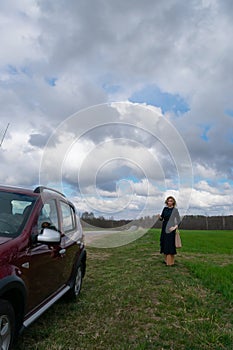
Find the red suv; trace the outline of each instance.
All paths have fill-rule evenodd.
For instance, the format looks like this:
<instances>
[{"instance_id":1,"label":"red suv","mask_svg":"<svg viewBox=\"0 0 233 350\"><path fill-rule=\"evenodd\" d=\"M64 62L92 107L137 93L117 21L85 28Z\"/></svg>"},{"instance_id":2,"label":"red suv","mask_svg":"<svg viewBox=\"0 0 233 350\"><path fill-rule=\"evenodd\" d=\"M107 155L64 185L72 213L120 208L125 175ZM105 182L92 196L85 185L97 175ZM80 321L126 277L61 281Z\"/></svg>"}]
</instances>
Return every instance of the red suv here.
<instances>
[{"instance_id":1,"label":"red suv","mask_svg":"<svg viewBox=\"0 0 233 350\"><path fill-rule=\"evenodd\" d=\"M80 291L86 267L86 251L84 245L82 228L74 205L61 193L52 189L40 186L33 191L20 188L6 187L0 186L0 349L10 349L14 339L21 330L29 325L55 302L65 294L74 300Z\"/></svg>"}]
</instances>

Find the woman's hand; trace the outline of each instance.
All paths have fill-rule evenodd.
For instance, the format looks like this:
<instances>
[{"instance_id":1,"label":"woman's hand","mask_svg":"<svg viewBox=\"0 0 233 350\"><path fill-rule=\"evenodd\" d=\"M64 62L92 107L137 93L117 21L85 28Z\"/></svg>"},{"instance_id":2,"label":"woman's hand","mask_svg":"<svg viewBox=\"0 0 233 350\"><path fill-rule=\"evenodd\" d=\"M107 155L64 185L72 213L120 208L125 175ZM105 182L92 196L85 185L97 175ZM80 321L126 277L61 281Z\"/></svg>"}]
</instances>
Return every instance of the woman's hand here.
<instances>
[{"instance_id":1,"label":"woman's hand","mask_svg":"<svg viewBox=\"0 0 233 350\"><path fill-rule=\"evenodd\" d=\"M169 232L171 232L177 229L177 225L173 226L172 225L169 229Z\"/></svg>"}]
</instances>

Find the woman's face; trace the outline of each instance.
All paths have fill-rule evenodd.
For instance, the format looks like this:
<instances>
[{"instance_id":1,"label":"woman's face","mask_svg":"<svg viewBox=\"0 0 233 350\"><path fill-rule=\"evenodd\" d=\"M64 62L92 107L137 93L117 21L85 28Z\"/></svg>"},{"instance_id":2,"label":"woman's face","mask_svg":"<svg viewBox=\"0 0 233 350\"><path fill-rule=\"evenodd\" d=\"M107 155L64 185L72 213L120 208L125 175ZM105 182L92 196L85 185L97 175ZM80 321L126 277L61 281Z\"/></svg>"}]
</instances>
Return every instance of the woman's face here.
<instances>
[{"instance_id":1,"label":"woman's face","mask_svg":"<svg viewBox=\"0 0 233 350\"><path fill-rule=\"evenodd\" d=\"M169 207L173 207L174 205L174 200L171 198L170 197L167 201L168 208Z\"/></svg>"}]
</instances>

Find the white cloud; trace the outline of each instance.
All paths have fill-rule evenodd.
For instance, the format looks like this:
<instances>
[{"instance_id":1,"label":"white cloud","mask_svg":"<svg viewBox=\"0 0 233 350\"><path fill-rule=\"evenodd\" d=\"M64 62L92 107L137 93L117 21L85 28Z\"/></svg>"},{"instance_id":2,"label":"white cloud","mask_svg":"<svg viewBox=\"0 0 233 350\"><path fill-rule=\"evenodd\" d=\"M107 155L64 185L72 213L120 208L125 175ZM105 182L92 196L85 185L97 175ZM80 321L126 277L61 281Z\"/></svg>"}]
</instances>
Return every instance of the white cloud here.
<instances>
[{"instance_id":1,"label":"white cloud","mask_svg":"<svg viewBox=\"0 0 233 350\"><path fill-rule=\"evenodd\" d=\"M1 34L1 44L3 49L1 54L0 63L2 65L9 64L17 67L21 66L24 67L28 60L33 60L38 61L45 58L38 42L39 37L41 33L41 29L38 25L37 21L40 15L39 9L35 2L31 1L24 1L18 2L2 1L1 4L0 26Z\"/></svg>"},{"instance_id":2,"label":"white cloud","mask_svg":"<svg viewBox=\"0 0 233 350\"><path fill-rule=\"evenodd\" d=\"M199 182L195 185L195 187L196 189L202 192L205 192L211 194L215 194L213 195L217 194L218 196L219 192L219 189L215 187L209 185L207 181L203 180Z\"/></svg>"},{"instance_id":3,"label":"white cloud","mask_svg":"<svg viewBox=\"0 0 233 350\"><path fill-rule=\"evenodd\" d=\"M232 192L231 195L228 191L220 193L214 192L215 191L210 192L206 190L198 190L194 189L192 194L191 201L191 207L194 211L195 212L199 211L199 213L201 213L205 215L221 215L225 214L232 215L233 213L231 206L232 202Z\"/></svg>"},{"instance_id":4,"label":"white cloud","mask_svg":"<svg viewBox=\"0 0 233 350\"><path fill-rule=\"evenodd\" d=\"M165 195L172 193L178 197L180 206L185 208L191 182L185 184L185 175L190 167L184 159L186 152L180 152L186 145L191 158L195 178L199 182L194 184L191 207L196 211L221 212L221 205L225 213L231 213L233 184L232 137L233 133L232 102L233 80L232 76L233 26L231 17L232 7L230 2L206 0L190 1L184 5L183 0L143 2L137 0L132 3L123 1L93 2L73 1L68 2L45 0L36 1L24 0L17 2L2 0L0 6L0 31L1 47L0 70L0 131L10 122L10 126L0 152L1 169L0 182L9 184L32 185L38 183L40 172L40 163L45 142L58 128L59 132L53 140L54 144L44 150L47 155L47 180L51 181L61 177L76 188L78 171L82 169L82 185L87 192L93 189L94 175L96 175L99 199L93 196L90 200L103 208L107 205L115 210L127 203L131 209L142 208L145 194L149 192L146 209L153 211L153 204L159 208L159 201L163 203ZM135 114L133 104L114 104L119 108L126 108L126 114L116 110L124 123L123 127L113 125L116 115L108 115L100 107L98 115L83 113L79 124L69 124L70 128L62 131L61 123L80 109L107 102L126 101L137 91L151 85L157 86L162 92L182 96L189 106L189 111L178 117L169 111L164 116L159 108L147 106L149 118L143 113ZM132 191L137 193L136 198L117 198L116 181L127 180ZM117 199L107 204L104 200L109 194ZM98 126L107 119L109 125L104 128ZM54 167L60 168L61 172L54 177ZM179 193L179 177L184 179ZM81 139L76 140L77 131ZM86 203L80 199L83 208ZM185 142L173 142L178 139Z\"/></svg>"},{"instance_id":5,"label":"white cloud","mask_svg":"<svg viewBox=\"0 0 233 350\"><path fill-rule=\"evenodd\" d=\"M207 179L214 179L216 176L216 170L208 166L202 165L204 164L196 164L196 167L194 169L195 175L198 177ZM204 184L204 181L203 182Z\"/></svg>"}]
</instances>

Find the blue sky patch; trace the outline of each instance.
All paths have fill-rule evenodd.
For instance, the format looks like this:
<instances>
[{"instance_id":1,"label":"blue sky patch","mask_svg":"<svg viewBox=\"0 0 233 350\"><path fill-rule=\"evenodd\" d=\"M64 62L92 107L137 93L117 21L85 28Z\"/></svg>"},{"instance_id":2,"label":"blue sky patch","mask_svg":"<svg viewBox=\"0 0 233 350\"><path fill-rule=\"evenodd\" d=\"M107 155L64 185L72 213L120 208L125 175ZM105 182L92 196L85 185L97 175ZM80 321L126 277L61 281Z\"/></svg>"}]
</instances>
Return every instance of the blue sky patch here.
<instances>
[{"instance_id":1,"label":"blue sky patch","mask_svg":"<svg viewBox=\"0 0 233 350\"><path fill-rule=\"evenodd\" d=\"M226 133L226 138L232 145L233 143L233 137L232 128L229 128Z\"/></svg>"},{"instance_id":2,"label":"blue sky patch","mask_svg":"<svg viewBox=\"0 0 233 350\"><path fill-rule=\"evenodd\" d=\"M129 99L129 101L137 103L145 103L156 106L156 107L160 107L163 113L170 111L171 111L178 115L186 112L189 111L189 107L187 103L180 95L176 94L171 94L166 92L162 92L158 87L153 85L148 85L150 86L147 86L141 90L134 93Z\"/></svg>"},{"instance_id":3,"label":"blue sky patch","mask_svg":"<svg viewBox=\"0 0 233 350\"><path fill-rule=\"evenodd\" d=\"M29 77L32 77L32 74L29 67L25 66L21 68L21 72Z\"/></svg>"},{"instance_id":4,"label":"blue sky patch","mask_svg":"<svg viewBox=\"0 0 233 350\"><path fill-rule=\"evenodd\" d=\"M44 79L46 80L46 82L51 86L56 86L57 78L55 77L48 77Z\"/></svg>"},{"instance_id":5,"label":"blue sky patch","mask_svg":"<svg viewBox=\"0 0 233 350\"><path fill-rule=\"evenodd\" d=\"M12 65L8 65L7 68L7 72L12 75L14 75L18 74L18 72L17 68Z\"/></svg>"},{"instance_id":6,"label":"blue sky patch","mask_svg":"<svg viewBox=\"0 0 233 350\"><path fill-rule=\"evenodd\" d=\"M226 109L225 111L225 115L226 114L231 117L233 117L233 110L231 109Z\"/></svg>"},{"instance_id":7,"label":"blue sky patch","mask_svg":"<svg viewBox=\"0 0 233 350\"><path fill-rule=\"evenodd\" d=\"M134 183L138 183L142 180L137 177L133 175L129 175L131 176L123 177L118 181L116 182L119 183L121 181L130 181L128 182L132 181Z\"/></svg>"},{"instance_id":8,"label":"blue sky patch","mask_svg":"<svg viewBox=\"0 0 233 350\"><path fill-rule=\"evenodd\" d=\"M201 135L201 139L205 141L208 141L209 140L208 133L211 127L209 126L211 125L204 125L203 127L202 125L203 131Z\"/></svg>"},{"instance_id":9,"label":"blue sky patch","mask_svg":"<svg viewBox=\"0 0 233 350\"><path fill-rule=\"evenodd\" d=\"M106 83L102 85L103 89L108 93L112 94L117 93L120 89L120 85L113 85Z\"/></svg>"}]
</instances>

